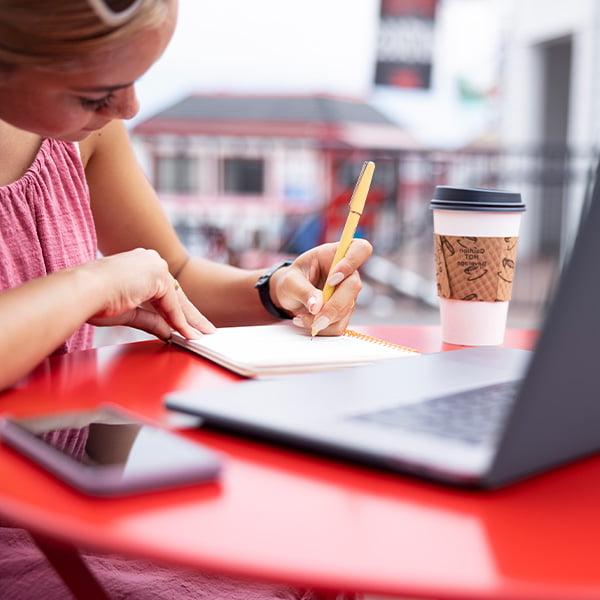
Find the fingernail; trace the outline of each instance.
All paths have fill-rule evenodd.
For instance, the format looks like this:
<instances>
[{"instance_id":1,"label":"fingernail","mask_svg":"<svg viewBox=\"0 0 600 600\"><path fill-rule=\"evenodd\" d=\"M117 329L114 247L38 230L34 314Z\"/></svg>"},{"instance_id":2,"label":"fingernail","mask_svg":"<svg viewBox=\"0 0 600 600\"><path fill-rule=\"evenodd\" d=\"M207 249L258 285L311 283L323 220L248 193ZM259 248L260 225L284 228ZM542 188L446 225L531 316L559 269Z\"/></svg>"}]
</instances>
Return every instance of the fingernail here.
<instances>
[{"instance_id":1,"label":"fingernail","mask_svg":"<svg viewBox=\"0 0 600 600\"><path fill-rule=\"evenodd\" d=\"M320 331L328 327L330 323L330 319L327 317L322 315L318 317L317 317L313 323L312 328L312 329L316 331Z\"/></svg>"},{"instance_id":2,"label":"fingernail","mask_svg":"<svg viewBox=\"0 0 600 600\"><path fill-rule=\"evenodd\" d=\"M304 327L304 323L302 317L298 316L297 316L292 319L293 326L294 325L302 328Z\"/></svg>"},{"instance_id":3,"label":"fingernail","mask_svg":"<svg viewBox=\"0 0 600 600\"><path fill-rule=\"evenodd\" d=\"M190 328L193 333L193 337L189 339L200 339L203 335L204 334L197 329L193 327Z\"/></svg>"},{"instance_id":4,"label":"fingernail","mask_svg":"<svg viewBox=\"0 0 600 600\"><path fill-rule=\"evenodd\" d=\"M337 286L344 278L344 277L343 273L339 272L338 272L334 274L327 280L327 284L331 285L332 286Z\"/></svg>"},{"instance_id":5,"label":"fingernail","mask_svg":"<svg viewBox=\"0 0 600 600\"><path fill-rule=\"evenodd\" d=\"M307 307L310 313L313 314L316 312L317 303L318 301L316 297L312 296L308 299L307 303Z\"/></svg>"}]
</instances>

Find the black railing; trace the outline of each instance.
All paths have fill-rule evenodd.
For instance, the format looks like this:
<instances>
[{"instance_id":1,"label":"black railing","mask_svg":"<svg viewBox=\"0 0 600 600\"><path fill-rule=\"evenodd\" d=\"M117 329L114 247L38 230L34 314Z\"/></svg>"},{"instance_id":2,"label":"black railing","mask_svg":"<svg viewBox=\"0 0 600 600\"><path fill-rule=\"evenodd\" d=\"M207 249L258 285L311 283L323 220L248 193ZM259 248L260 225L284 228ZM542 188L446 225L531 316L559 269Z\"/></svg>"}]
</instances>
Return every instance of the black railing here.
<instances>
[{"instance_id":1,"label":"black railing","mask_svg":"<svg viewBox=\"0 0 600 600\"><path fill-rule=\"evenodd\" d=\"M464 150L458 151L426 150L397 152L376 150L368 152L340 154L337 160L336 183L341 191L350 189L362 161L368 157L376 162L377 169L372 188L379 198L377 210L378 214L366 234L373 242L378 254L408 272L429 279L433 279L432 219L428 205L436 185L445 185L508 189L521 192L528 207L522 231L519 263L513 297L514 301L542 307L547 299L562 260L568 250L577 227L580 211L589 192L598 153L592 149L585 151L556 146L494 150Z\"/></svg>"}]
</instances>

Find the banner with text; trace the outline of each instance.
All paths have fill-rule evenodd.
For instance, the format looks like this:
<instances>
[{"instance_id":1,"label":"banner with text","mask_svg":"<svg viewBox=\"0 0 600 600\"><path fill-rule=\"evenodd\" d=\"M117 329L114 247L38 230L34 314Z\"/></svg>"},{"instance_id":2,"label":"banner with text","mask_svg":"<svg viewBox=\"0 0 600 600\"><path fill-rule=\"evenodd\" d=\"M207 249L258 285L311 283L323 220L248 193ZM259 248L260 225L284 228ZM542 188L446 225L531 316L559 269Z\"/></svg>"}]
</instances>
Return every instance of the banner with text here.
<instances>
[{"instance_id":1,"label":"banner with text","mask_svg":"<svg viewBox=\"0 0 600 600\"><path fill-rule=\"evenodd\" d=\"M435 14L438 0L381 0L380 20L376 59L375 84L392 86L401 88L428 89L431 84L431 78Z\"/></svg>"}]
</instances>

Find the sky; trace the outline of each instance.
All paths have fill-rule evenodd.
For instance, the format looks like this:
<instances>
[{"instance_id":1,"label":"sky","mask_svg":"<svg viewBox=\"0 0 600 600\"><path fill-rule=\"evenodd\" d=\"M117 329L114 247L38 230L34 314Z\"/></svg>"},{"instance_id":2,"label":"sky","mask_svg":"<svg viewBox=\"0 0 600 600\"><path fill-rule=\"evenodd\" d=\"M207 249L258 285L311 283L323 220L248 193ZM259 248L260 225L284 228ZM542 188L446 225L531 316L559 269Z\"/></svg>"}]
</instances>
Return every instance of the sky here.
<instances>
[{"instance_id":1,"label":"sky","mask_svg":"<svg viewBox=\"0 0 600 600\"><path fill-rule=\"evenodd\" d=\"M379 0L182 0L175 34L165 53L137 85L142 110L134 122L145 118L192 92L305 93L319 92L369 99L428 145L457 145L476 135L493 121L493 106L461 106L456 95L456 77L465 77L478 88L487 89L493 85L496 77L502 18L511 0L441 0L437 23L433 90L428 92L400 92L372 87L379 7Z\"/></svg>"}]
</instances>

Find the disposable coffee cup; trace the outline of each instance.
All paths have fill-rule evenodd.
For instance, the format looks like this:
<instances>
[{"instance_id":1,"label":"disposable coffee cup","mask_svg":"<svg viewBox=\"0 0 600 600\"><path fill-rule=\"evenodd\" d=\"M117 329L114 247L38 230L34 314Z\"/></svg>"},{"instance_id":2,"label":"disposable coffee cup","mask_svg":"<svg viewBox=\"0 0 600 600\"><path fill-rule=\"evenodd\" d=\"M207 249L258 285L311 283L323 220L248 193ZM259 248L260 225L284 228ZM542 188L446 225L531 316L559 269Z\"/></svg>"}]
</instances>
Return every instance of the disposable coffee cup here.
<instances>
[{"instance_id":1,"label":"disposable coffee cup","mask_svg":"<svg viewBox=\"0 0 600 600\"><path fill-rule=\"evenodd\" d=\"M521 219L525 206L519 193L500 190L438 186L431 202L431 208L433 212L436 279L439 299L443 341L452 344L474 346L502 344L504 340L509 302L511 297L516 264L516 257Z\"/></svg>"}]
</instances>

